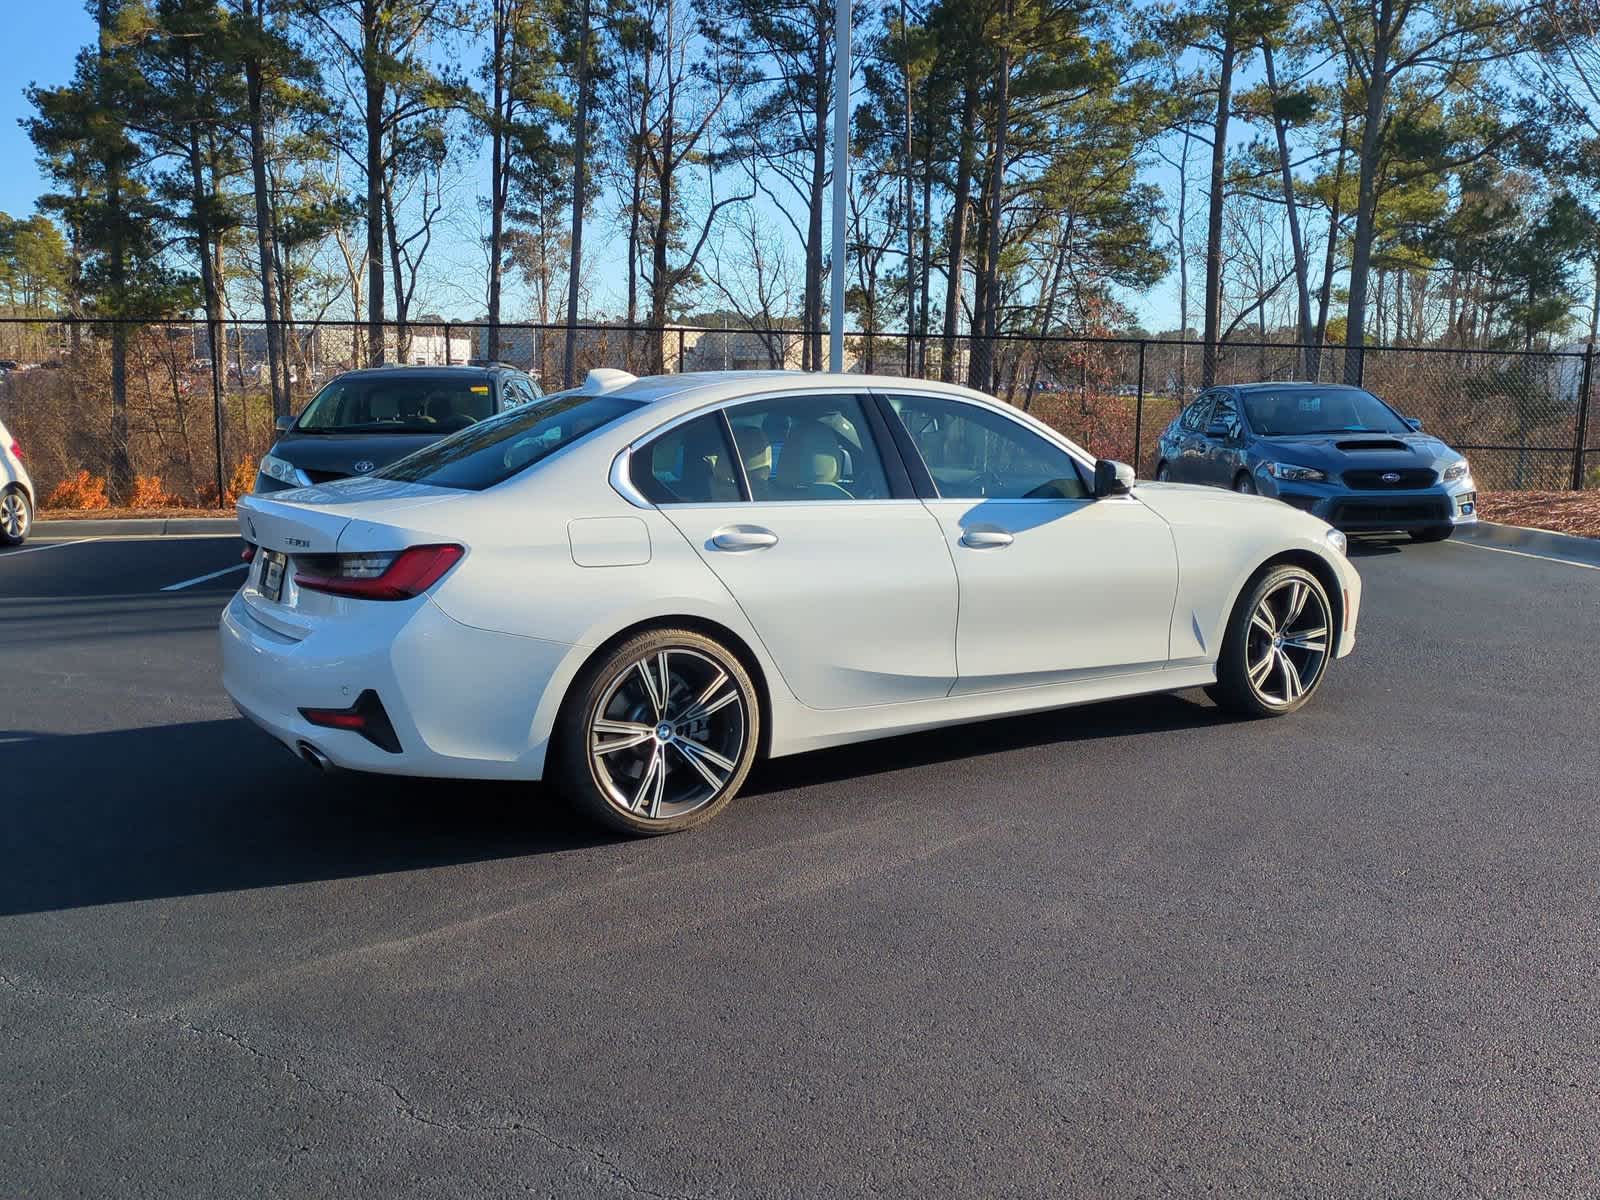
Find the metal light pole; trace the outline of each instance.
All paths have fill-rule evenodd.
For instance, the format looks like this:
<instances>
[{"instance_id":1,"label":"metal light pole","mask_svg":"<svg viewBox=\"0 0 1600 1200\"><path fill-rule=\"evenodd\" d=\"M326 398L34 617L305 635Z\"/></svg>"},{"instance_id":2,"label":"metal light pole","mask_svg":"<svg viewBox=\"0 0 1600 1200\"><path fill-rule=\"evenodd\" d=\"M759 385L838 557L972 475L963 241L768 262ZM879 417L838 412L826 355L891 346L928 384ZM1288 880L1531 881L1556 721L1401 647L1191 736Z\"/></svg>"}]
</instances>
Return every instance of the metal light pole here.
<instances>
[{"instance_id":1,"label":"metal light pole","mask_svg":"<svg viewBox=\"0 0 1600 1200\"><path fill-rule=\"evenodd\" d=\"M844 371L844 326L846 247L846 212L849 178L848 138L849 122L851 0L835 0L836 33L834 99L834 124L831 273L830 340L829 362L831 371L837 373Z\"/></svg>"}]
</instances>

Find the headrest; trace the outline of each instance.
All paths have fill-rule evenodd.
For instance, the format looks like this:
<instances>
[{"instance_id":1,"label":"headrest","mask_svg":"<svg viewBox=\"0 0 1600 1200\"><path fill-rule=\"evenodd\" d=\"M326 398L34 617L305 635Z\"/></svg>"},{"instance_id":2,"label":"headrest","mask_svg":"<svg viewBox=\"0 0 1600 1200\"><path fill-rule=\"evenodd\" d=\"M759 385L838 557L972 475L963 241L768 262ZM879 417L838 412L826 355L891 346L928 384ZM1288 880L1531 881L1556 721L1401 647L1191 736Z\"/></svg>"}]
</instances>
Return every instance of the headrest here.
<instances>
[{"instance_id":1,"label":"headrest","mask_svg":"<svg viewBox=\"0 0 1600 1200\"><path fill-rule=\"evenodd\" d=\"M791 428L778 462L776 481L780 486L792 488L821 483L836 483L842 473L838 438L834 432L817 421L808 421Z\"/></svg>"}]
</instances>

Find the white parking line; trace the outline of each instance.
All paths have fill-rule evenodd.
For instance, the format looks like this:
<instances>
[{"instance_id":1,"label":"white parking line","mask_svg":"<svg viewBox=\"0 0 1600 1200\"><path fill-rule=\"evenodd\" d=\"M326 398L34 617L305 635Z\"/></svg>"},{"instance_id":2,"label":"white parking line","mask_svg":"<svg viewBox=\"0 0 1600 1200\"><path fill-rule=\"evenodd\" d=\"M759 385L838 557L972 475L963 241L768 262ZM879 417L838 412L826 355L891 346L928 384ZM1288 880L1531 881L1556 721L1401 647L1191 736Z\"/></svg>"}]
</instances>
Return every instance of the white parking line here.
<instances>
[{"instance_id":1,"label":"white parking line","mask_svg":"<svg viewBox=\"0 0 1600 1200\"><path fill-rule=\"evenodd\" d=\"M90 537L64 542L59 542L25 547L21 549L9 550L0 553L1 559L88 543L104 540L100 537Z\"/></svg>"},{"instance_id":2,"label":"white parking line","mask_svg":"<svg viewBox=\"0 0 1600 1200\"><path fill-rule=\"evenodd\" d=\"M1582 562L1571 559L1533 553L1468 541L1449 540L1443 544L1532 558L1537 560L1593 570L1600 570L1600 565Z\"/></svg>"},{"instance_id":3,"label":"white parking line","mask_svg":"<svg viewBox=\"0 0 1600 1200\"><path fill-rule=\"evenodd\" d=\"M242 562L225 568L197 577L162 587L161 591L165 592L181 590L234 572L248 569L249 563Z\"/></svg>"}]
</instances>

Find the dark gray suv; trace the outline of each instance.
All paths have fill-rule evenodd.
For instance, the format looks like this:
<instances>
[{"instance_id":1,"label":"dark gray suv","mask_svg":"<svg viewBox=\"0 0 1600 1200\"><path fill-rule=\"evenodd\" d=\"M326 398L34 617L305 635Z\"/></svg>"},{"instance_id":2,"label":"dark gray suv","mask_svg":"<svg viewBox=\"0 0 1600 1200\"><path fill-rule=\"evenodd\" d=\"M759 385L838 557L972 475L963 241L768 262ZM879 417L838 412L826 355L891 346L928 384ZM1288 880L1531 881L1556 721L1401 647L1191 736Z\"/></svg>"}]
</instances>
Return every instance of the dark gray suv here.
<instances>
[{"instance_id":1,"label":"dark gray suv","mask_svg":"<svg viewBox=\"0 0 1600 1200\"><path fill-rule=\"evenodd\" d=\"M1216 486L1277 498L1351 532L1405 531L1421 542L1448 538L1456 526L1476 521L1476 491L1467 460L1437 438L1421 432L1421 422L1403 417L1372 393L1349 385L1295 383L1260 383L1214 388L1203 393L1166 428L1159 442L1157 479Z\"/></svg>"},{"instance_id":2,"label":"dark gray suv","mask_svg":"<svg viewBox=\"0 0 1600 1200\"><path fill-rule=\"evenodd\" d=\"M254 492L274 492L372 472L455 431L540 397L541 389L525 372L504 363L484 363L458 366L387 366L346 372L327 382L297 418L281 418L279 439L259 465Z\"/></svg>"}]
</instances>

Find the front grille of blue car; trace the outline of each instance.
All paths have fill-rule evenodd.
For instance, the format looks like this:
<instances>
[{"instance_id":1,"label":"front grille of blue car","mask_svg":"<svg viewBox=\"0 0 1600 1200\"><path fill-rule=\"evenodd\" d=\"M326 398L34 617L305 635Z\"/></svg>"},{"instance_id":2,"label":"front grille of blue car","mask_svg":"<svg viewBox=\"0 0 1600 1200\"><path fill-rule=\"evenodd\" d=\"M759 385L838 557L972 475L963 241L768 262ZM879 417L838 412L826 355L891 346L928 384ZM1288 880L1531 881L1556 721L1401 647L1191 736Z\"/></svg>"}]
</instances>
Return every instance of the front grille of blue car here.
<instances>
[{"instance_id":1,"label":"front grille of blue car","mask_svg":"<svg viewBox=\"0 0 1600 1200\"><path fill-rule=\"evenodd\" d=\"M1342 477L1345 484L1349 487L1362 490L1417 489L1433 486L1437 481L1437 472L1427 468L1389 468L1385 469L1357 469L1345 471Z\"/></svg>"}]
</instances>

